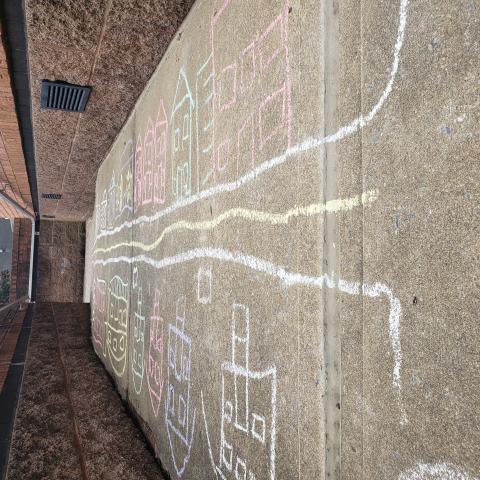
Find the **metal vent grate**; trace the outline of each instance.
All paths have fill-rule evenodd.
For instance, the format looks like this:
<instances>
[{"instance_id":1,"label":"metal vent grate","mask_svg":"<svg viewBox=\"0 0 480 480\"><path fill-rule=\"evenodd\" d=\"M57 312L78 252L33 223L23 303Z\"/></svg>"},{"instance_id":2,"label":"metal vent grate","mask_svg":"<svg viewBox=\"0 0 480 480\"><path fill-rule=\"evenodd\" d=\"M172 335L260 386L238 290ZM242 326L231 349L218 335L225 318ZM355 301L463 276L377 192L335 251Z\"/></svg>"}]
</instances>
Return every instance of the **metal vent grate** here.
<instances>
[{"instance_id":1,"label":"metal vent grate","mask_svg":"<svg viewBox=\"0 0 480 480\"><path fill-rule=\"evenodd\" d=\"M47 199L51 199L58 200L62 198L62 195L57 193L42 193L42 198Z\"/></svg>"},{"instance_id":2,"label":"metal vent grate","mask_svg":"<svg viewBox=\"0 0 480 480\"><path fill-rule=\"evenodd\" d=\"M91 87L80 86L69 84L65 82L44 80L43 79L41 87L41 108L57 109L66 111L77 112L82 112L84 111L91 92Z\"/></svg>"},{"instance_id":3,"label":"metal vent grate","mask_svg":"<svg viewBox=\"0 0 480 480\"><path fill-rule=\"evenodd\" d=\"M42 217L46 219L54 219L55 217L55 215L43 214Z\"/></svg>"}]
</instances>

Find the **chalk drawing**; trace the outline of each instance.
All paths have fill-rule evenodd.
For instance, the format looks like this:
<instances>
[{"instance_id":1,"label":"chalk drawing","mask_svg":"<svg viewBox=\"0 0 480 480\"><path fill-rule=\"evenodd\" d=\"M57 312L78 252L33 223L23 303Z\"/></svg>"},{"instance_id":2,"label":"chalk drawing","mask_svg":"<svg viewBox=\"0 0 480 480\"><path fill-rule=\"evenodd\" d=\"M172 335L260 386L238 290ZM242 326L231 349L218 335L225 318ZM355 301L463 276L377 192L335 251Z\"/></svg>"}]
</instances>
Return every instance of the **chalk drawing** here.
<instances>
[{"instance_id":1,"label":"chalk drawing","mask_svg":"<svg viewBox=\"0 0 480 480\"><path fill-rule=\"evenodd\" d=\"M136 305L133 317L133 341L131 355L131 367L134 390L137 394L141 393L144 375L145 353L145 329L146 325L144 312L142 312L143 304L143 291L142 287L134 288L134 295L136 295Z\"/></svg>"},{"instance_id":2,"label":"chalk drawing","mask_svg":"<svg viewBox=\"0 0 480 480\"><path fill-rule=\"evenodd\" d=\"M106 310L107 312L106 303L107 298L106 291L106 281L95 277L93 286L92 311L92 338L95 343L104 349L105 345L105 330ZM105 351L103 351L104 355Z\"/></svg>"},{"instance_id":3,"label":"chalk drawing","mask_svg":"<svg viewBox=\"0 0 480 480\"><path fill-rule=\"evenodd\" d=\"M167 432L173 463L177 476L182 476L189 461L192 447L195 424L195 411L191 412L190 392L191 388L191 338L185 334L186 310L186 299L183 295L177 300L175 325L169 323L168 334L168 347L167 351L168 365L166 411L165 415Z\"/></svg>"},{"instance_id":4,"label":"chalk drawing","mask_svg":"<svg viewBox=\"0 0 480 480\"><path fill-rule=\"evenodd\" d=\"M137 143L135 150L135 183L134 196L135 200L134 207L136 212L142 205L151 203L153 194L152 161L154 147L153 132L153 127L152 120L148 119L149 121L145 135L145 144L141 134L138 134Z\"/></svg>"},{"instance_id":5,"label":"chalk drawing","mask_svg":"<svg viewBox=\"0 0 480 480\"><path fill-rule=\"evenodd\" d=\"M211 220L192 222L182 220L174 223L164 229L160 235L152 244L146 244L136 241L121 242L104 248L95 248L94 253L106 253L125 246L139 248L145 251L151 251L158 247L167 234L182 230L197 231L204 231L213 229L225 221L237 218L253 222L266 223L273 225L287 225L292 218L304 216L311 216L323 213L334 213L345 212L362 205L366 205L375 202L378 198L378 192L375 190L371 190L349 198L331 200L324 203L315 203L307 206L295 207L283 213L272 213L263 211L240 208L229 209Z\"/></svg>"},{"instance_id":6,"label":"chalk drawing","mask_svg":"<svg viewBox=\"0 0 480 480\"><path fill-rule=\"evenodd\" d=\"M397 392L402 424L407 421L401 398L401 373L402 355L400 337L401 304L390 289L385 285L380 283L364 284L357 282L349 282L327 274L317 277L289 271L266 260L237 251L234 252L219 248L195 248L172 256L163 258L158 260L143 254L131 257L121 256L94 260L95 265L106 265L120 263L130 264L134 262L143 262L159 270L182 264L196 260L208 258L243 266L276 278L283 282L287 288L300 285L318 288L336 288L341 292L351 295L361 295L370 298L386 297L390 305L390 310L388 320L389 335L394 359L394 364L392 376L393 387Z\"/></svg>"},{"instance_id":7,"label":"chalk drawing","mask_svg":"<svg viewBox=\"0 0 480 480\"><path fill-rule=\"evenodd\" d=\"M205 403L204 401L203 390L200 391L201 397L202 409L202 413L204 421L205 433L206 434L207 446L209 454L210 462L216 479L218 479L217 470L217 466L216 466L213 454L212 445L210 439L209 430L207 421L206 416Z\"/></svg>"},{"instance_id":8,"label":"chalk drawing","mask_svg":"<svg viewBox=\"0 0 480 480\"><path fill-rule=\"evenodd\" d=\"M133 159L134 155L132 138L126 141L126 142L120 158L120 162L121 168L119 176L119 180L118 191L116 195L116 210L115 221L126 211L133 211Z\"/></svg>"},{"instance_id":9,"label":"chalk drawing","mask_svg":"<svg viewBox=\"0 0 480 480\"><path fill-rule=\"evenodd\" d=\"M215 171L214 144L214 78L212 56L211 54L197 72L196 83L196 139L197 161L197 191L203 190L208 186L215 183L216 176Z\"/></svg>"},{"instance_id":10,"label":"chalk drawing","mask_svg":"<svg viewBox=\"0 0 480 480\"><path fill-rule=\"evenodd\" d=\"M199 267L197 274L197 299L199 303L206 305L211 303L212 293L212 267L210 266L208 267Z\"/></svg>"},{"instance_id":11,"label":"chalk drawing","mask_svg":"<svg viewBox=\"0 0 480 480\"><path fill-rule=\"evenodd\" d=\"M96 228L97 234L105 230L112 227L125 211L132 211L133 196L133 184L132 186L133 176L132 172L133 164L133 142L130 138L125 144L119 160L121 167L118 182L114 171L108 186L102 193L102 200L96 207Z\"/></svg>"},{"instance_id":12,"label":"chalk drawing","mask_svg":"<svg viewBox=\"0 0 480 480\"><path fill-rule=\"evenodd\" d=\"M163 204L166 199L166 175L167 155L168 133L168 120L163 101L161 100L155 124L154 134L155 142L154 175L154 202L157 204Z\"/></svg>"},{"instance_id":13,"label":"chalk drawing","mask_svg":"<svg viewBox=\"0 0 480 480\"><path fill-rule=\"evenodd\" d=\"M137 140L135 163L135 212L142 206L152 204L160 205L164 203L166 194L166 162L168 130L168 120L163 101L161 99L155 122L150 116L147 119L144 137L139 133Z\"/></svg>"},{"instance_id":14,"label":"chalk drawing","mask_svg":"<svg viewBox=\"0 0 480 480\"><path fill-rule=\"evenodd\" d=\"M143 174L145 160L144 159L144 153L143 140L140 132L137 137L136 145L135 150L135 160L134 164L135 168L134 198L134 211L137 212L138 208L142 205L144 196L144 187L146 187L146 181L144 178L144 172Z\"/></svg>"},{"instance_id":15,"label":"chalk drawing","mask_svg":"<svg viewBox=\"0 0 480 480\"><path fill-rule=\"evenodd\" d=\"M262 156L275 154L283 151L291 145L292 114L291 97L291 79L288 54L288 15L287 6L283 5L272 19L265 24L259 25L257 19L252 18L247 22L238 22L238 12L231 8L231 2L227 0L212 18L212 60L214 76L214 141L216 160L216 176L224 180L242 174L254 167L256 161L260 161ZM216 38L231 35L237 39L226 48ZM241 29L241 35L237 34L236 28Z\"/></svg>"},{"instance_id":16,"label":"chalk drawing","mask_svg":"<svg viewBox=\"0 0 480 480\"><path fill-rule=\"evenodd\" d=\"M149 349L147 365L147 380L152 408L155 416L158 417L164 383L163 372L163 354L164 350L163 327L163 319L160 313L160 290L155 289L153 312L150 323L150 330Z\"/></svg>"},{"instance_id":17,"label":"chalk drawing","mask_svg":"<svg viewBox=\"0 0 480 480\"><path fill-rule=\"evenodd\" d=\"M142 168L140 170L142 175L139 179L143 182L142 191L141 205L147 205L153 202L153 188L154 184L153 179L153 171L155 159L155 128L151 117L148 117L147 122L147 126L143 140L143 161ZM137 209L140 205L136 205Z\"/></svg>"},{"instance_id":18,"label":"chalk drawing","mask_svg":"<svg viewBox=\"0 0 480 480\"><path fill-rule=\"evenodd\" d=\"M420 463L415 466L403 472L399 475L398 480L479 480L479 477L470 474L463 468L450 463Z\"/></svg>"},{"instance_id":19,"label":"chalk drawing","mask_svg":"<svg viewBox=\"0 0 480 480\"><path fill-rule=\"evenodd\" d=\"M212 53L197 72L193 99L185 69L180 69L171 114L168 120L162 101L155 122L149 117L144 134L138 136L134 149L133 140L129 140L131 159L135 149L135 159L125 173L113 173L107 189L100 193L96 216L96 239L111 236L135 225L151 224L197 202L236 191L290 160L300 161L301 156L326 144L340 141L370 124L381 109L393 90L405 36L408 0L401 0L397 36L387 85L374 106L348 124L325 136L315 135L292 145L292 113L288 39L288 14L286 5L248 38L247 44L238 44L232 49L222 49L216 38L230 25L239 25L228 18L234 13L228 0L212 19ZM234 304L232 314L232 360L221 364L222 375L219 459L215 461L208 432L203 393L201 399L210 459L216 477L243 479L275 478L275 439L276 371L274 366L258 372L249 367L250 311L246 305ZM281 266L248 254L207 247L188 250L169 257L155 259L145 254L94 260L94 265L145 263L159 270L201 259L232 263L278 279L286 287L335 288L344 293L389 301L388 330L393 357L392 382L399 406L401 422L407 421L401 395L402 352L400 338L401 305L389 287L381 283L350 282L328 274L313 276L287 270ZM194 435L196 411L190 397L191 381L191 339L186 332L186 298L181 296L176 303L175 322L168 325L165 421L173 464L177 475L182 477L190 458ZM353 197L291 208L285 212L277 213L241 208L232 208L211 219L200 221L178 221L168 226L150 243L131 241L95 249L95 253L107 253L123 246L135 247L149 253L158 247L167 234L180 231L207 231L229 220L236 219L273 225L287 225L293 218L346 211L377 200L377 190ZM140 394L145 368L153 414L158 418L163 390L163 320L160 310L160 292L156 289L149 333L148 358L145 362L145 314L142 310L143 294L134 270L133 288L137 291L132 352L133 389ZM109 282L104 348L108 352L115 374L123 377L127 357L129 307L128 284L117 275ZM450 464L420 464L400 474L399 480L448 479L474 479L461 469ZM152 203L164 205L166 197L166 151L170 152L173 203L165 208L116 224L123 211ZM197 301L205 306L211 303L212 265L200 267L197 272ZM262 385L271 394L266 397L252 395L255 385ZM192 170L192 155L196 153L196 175ZM193 136L192 121L196 125L196 144ZM101 337L101 329L95 334L92 317L92 334ZM134 164L136 184L132 187Z\"/></svg>"},{"instance_id":20,"label":"chalk drawing","mask_svg":"<svg viewBox=\"0 0 480 480\"><path fill-rule=\"evenodd\" d=\"M270 170L281 165L289 159L317 148L325 144L337 142L349 136L368 125L381 109L391 93L398 70L400 59L400 55L404 42L407 18L407 11L410 0L400 0L398 28L389 78L387 84L378 101L367 114L362 114L347 125L343 126L334 133L326 136L311 137L286 149L284 152L265 161L233 182L219 184L199 192L186 198L181 198L171 205L148 216L144 215L125 222L113 229L99 233L98 238L116 234L125 228L129 228L133 225L154 222L178 210L205 199L213 197L219 194L232 192L244 186Z\"/></svg>"},{"instance_id":21,"label":"chalk drawing","mask_svg":"<svg viewBox=\"0 0 480 480\"><path fill-rule=\"evenodd\" d=\"M113 370L118 377L122 377L125 371L127 356L127 340L128 318L129 312L128 297L129 293L128 288L128 282L124 282L120 277L116 275L112 279L109 284L108 293L108 311L106 327L106 339L107 349Z\"/></svg>"},{"instance_id":22,"label":"chalk drawing","mask_svg":"<svg viewBox=\"0 0 480 480\"><path fill-rule=\"evenodd\" d=\"M117 193L118 187L115 176L115 172L113 172L107 192L107 224L108 228L112 228L115 224L117 208Z\"/></svg>"},{"instance_id":23,"label":"chalk drawing","mask_svg":"<svg viewBox=\"0 0 480 480\"><path fill-rule=\"evenodd\" d=\"M121 179L121 185L123 185L123 195L121 196L122 200L117 217L120 217L124 211L132 211L133 209L133 142L130 138L126 143L124 151L122 154L122 159L125 155L125 162L122 162Z\"/></svg>"},{"instance_id":24,"label":"chalk drawing","mask_svg":"<svg viewBox=\"0 0 480 480\"><path fill-rule=\"evenodd\" d=\"M105 231L107 227L106 217L107 215L107 203L106 190L104 190L101 202L97 205L96 210L96 236L98 237L99 233Z\"/></svg>"},{"instance_id":25,"label":"chalk drawing","mask_svg":"<svg viewBox=\"0 0 480 480\"><path fill-rule=\"evenodd\" d=\"M139 275L138 271L138 267L136 264L133 268L132 275L132 288L135 289L139 286L138 280Z\"/></svg>"},{"instance_id":26,"label":"chalk drawing","mask_svg":"<svg viewBox=\"0 0 480 480\"><path fill-rule=\"evenodd\" d=\"M194 101L192 95L184 69L182 68L179 73L170 121L171 129L172 175L172 188L175 199L180 200L191 195L192 183L192 118L194 106Z\"/></svg>"},{"instance_id":27,"label":"chalk drawing","mask_svg":"<svg viewBox=\"0 0 480 480\"><path fill-rule=\"evenodd\" d=\"M249 366L250 312L247 306L239 304L233 304L231 325L232 337L232 354L231 361L223 363L221 368L222 376L221 409L220 415L221 427L219 461L216 470L221 479L275 479L275 439L276 417L276 367L271 367L263 371L251 370ZM265 399L264 391L271 392Z\"/></svg>"}]
</instances>

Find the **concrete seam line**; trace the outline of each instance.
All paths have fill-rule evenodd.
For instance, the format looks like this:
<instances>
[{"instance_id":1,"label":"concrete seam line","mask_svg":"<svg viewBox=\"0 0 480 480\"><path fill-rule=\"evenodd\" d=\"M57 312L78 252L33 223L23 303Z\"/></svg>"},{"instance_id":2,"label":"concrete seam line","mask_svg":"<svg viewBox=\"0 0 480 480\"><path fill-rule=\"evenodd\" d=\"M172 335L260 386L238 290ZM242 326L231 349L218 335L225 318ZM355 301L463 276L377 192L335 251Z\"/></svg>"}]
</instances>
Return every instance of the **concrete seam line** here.
<instances>
[{"instance_id":1,"label":"concrete seam line","mask_svg":"<svg viewBox=\"0 0 480 480\"><path fill-rule=\"evenodd\" d=\"M73 405L70 387L70 383L68 378L63 352L60 341L60 336L54 310L53 303L50 303L52 313L52 317L55 328L57 343L64 381L66 394L73 425L74 441L79 457L81 471L83 480L89 480L82 446L80 438L80 435Z\"/></svg>"}]
</instances>

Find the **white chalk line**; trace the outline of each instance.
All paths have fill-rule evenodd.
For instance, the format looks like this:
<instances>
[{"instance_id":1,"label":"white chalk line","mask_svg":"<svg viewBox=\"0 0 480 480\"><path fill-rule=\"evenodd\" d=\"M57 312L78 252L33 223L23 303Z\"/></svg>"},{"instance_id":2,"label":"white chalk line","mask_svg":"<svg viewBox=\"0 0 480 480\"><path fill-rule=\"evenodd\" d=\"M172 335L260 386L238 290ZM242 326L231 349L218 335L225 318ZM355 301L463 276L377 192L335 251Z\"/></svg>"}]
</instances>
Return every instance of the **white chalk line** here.
<instances>
[{"instance_id":1,"label":"white chalk line","mask_svg":"<svg viewBox=\"0 0 480 480\"><path fill-rule=\"evenodd\" d=\"M405 424L406 418L401 399L401 373L402 355L400 337L400 328L401 306L399 301L388 287L380 283L364 284L337 279L332 275L324 274L318 277L287 271L282 267L260 258L239 252L234 252L219 248L205 248L196 248L167 257L158 260L143 254L131 257L127 256L112 257L107 259L96 259L93 264L105 266L110 264L125 263L129 264L138 263L145 263L158 270L164 269L198 259L208 258L241 265L279 279L288 287L301 285L319 288L336 288L341 292L351 295L362 295L369 298L376 298L384 295L389 301L390 305L389 320L389 334L394 358L393 379L393 385L398 394L398 399L401 411L401 422Z\"/></svg>"},{"instance_id":2,"label":"white chalk line","mask_svg":"<svg viewBox=\"0 0 480 480\"><path fill-rule=\"evenodd\" d=\"M470 474L464 469L451 463L447 463L420 463L413 467L403 472L399 475L398 480L479 480L479 478Z\"/></svg>"},{"instance_id":3,"label":"white chalk line","mask_svg":"<svg viewBox=\"0 0 480 480\"><path fill-rule=\"evenodd\" d=\"M404 41L407 18L407 11L409 0L401 0L399 12L399 22L393 60L388 83L378 101L368 114L359 116L349 124L341 128L334 133L323 137L312 137L288 149L282 154L264 162L254 169L233 182L220 184L180 200L170 206L151 215L143 215L133 220L127 221L112 229L103 231L97 235L97 239L106 236L110 236L120 232L125 228L131 228L132 226L156 221L180 209L200 201L217 195L221 193L228 193L236 190L273 168L282 164L289 158L316 148L322 145L339 141L368 125L378 113L391 93L398 70L400 54Z\"/></svg>"}]
</instances>

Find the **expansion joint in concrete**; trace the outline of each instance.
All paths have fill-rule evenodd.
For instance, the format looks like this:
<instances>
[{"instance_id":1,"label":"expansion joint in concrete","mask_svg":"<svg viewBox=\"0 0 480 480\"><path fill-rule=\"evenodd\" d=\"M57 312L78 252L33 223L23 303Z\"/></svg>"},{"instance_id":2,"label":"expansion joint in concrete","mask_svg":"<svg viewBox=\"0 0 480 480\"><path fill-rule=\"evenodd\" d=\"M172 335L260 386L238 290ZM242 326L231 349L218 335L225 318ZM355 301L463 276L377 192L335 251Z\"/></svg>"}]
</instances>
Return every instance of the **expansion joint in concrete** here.
<instances>
[{"instance_id":1,"label":"expansion joint in concrete","mask_svg":"<svg viewBox=\"0 0 480 480\"><path fill-rule=\"evenodd\" d=\"M338 321L336 289L325 289L323 293L324 349L325 373L325 399L324 406L325 428L325 479L337 479L341 478L341 329ZM336 114L337 75L338 36L338 20L333 1L326 1L323 5L323 48L324 90L323 94L324 102L323 109L324 133L325 137L337 129ZM324 217L323 274L332 276L337 273L337 264L336 239L337 233L336 216L325 212ZM323 177L323 201L326 202L337 197L336 156L336 142L326 143L324 150Z\"/></svg>"}]
</instances>

